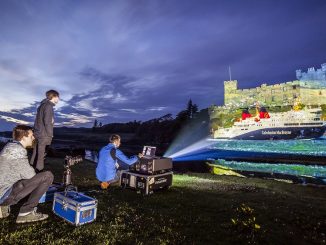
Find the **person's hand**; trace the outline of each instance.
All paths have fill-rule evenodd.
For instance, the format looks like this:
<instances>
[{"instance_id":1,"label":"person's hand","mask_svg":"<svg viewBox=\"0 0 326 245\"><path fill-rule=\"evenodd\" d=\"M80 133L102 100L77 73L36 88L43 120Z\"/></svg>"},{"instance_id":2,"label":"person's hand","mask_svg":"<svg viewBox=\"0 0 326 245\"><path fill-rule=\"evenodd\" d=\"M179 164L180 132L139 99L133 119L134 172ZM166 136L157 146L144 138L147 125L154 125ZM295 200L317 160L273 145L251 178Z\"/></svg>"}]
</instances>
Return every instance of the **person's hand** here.
<instances>
[{"instance_id":1,"label":"person's hand","mask_svg":"<svg viewBox=\"0 0 326 245\"><path fill-rule=\"evenodd\" d=\"M138 156L140 158L142 158L144 155L141 153L139 153Z\"/></svg>"}]
</instances>

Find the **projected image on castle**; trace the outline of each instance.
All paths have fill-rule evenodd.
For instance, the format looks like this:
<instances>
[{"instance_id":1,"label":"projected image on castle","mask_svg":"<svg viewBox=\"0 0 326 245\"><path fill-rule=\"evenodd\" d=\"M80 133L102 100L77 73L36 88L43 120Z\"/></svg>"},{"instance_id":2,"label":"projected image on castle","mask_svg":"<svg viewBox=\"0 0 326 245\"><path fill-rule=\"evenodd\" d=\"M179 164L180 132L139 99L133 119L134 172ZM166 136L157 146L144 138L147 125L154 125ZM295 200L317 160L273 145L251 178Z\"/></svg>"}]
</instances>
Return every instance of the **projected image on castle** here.
<instances>
[{"instance_id":1,"label":"projected image on castle","mask_svg":"<svg viewBox=\"0 0 326 245\"><path fill-rule=\"evenodd\" d=\"M320 69L309 68L306 73L299 70L296 71L297 80L273 85L262 84L260 87L245 89L238 89L238 81L232 80L224 82L224 106L212 106L209 110L211 125L211 136L216 139L265 140L308 139L314 139L324 136L326 125L326 64L322 64Z\"/></svg>"}]
</instances>

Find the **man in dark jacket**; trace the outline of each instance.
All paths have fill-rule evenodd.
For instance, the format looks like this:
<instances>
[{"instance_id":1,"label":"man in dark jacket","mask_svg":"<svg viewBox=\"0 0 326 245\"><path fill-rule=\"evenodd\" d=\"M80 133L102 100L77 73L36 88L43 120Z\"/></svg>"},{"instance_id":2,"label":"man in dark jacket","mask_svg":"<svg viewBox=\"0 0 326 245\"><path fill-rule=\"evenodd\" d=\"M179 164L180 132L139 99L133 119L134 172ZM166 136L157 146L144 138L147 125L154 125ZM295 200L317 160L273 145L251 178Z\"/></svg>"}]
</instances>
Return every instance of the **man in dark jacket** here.
<instances>
[{"instance_id":1,"label":"man in dark jacket","mask_svg":"<svg viewBox=\"0 0 326 245\"><path fill-rule=\"evenodd\" d=\"M34 125L34 134L36 141L30 163L37 171L43 170L44 166L44 160L45 156L46 148L51 144L53 136L54 118L54 111L53 107L59 102L59 93L54 90L50 90L46 92L46 99L43 100L37 110L37 113Z\"/></svg>"}]
</instances>

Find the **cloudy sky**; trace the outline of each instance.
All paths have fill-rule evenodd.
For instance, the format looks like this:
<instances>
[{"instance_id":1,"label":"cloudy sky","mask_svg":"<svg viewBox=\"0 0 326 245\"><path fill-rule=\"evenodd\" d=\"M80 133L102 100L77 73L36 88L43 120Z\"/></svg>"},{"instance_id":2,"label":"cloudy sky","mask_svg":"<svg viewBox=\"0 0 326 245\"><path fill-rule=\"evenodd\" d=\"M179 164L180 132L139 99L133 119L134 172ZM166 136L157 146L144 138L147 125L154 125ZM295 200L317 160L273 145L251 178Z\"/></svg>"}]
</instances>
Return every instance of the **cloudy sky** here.
<instances>
[{"instance_id":1,"label":"cloudy sky","mask_svg":"<svg viewBox=\"0 0 326 245\"><path fill-rule=\"evenodd\" d=\"M190 97L201 109L213 104L221 104L223 100L223 81L228 79L228 66L231 66L233 79L237 79L241 88L256 86L262 83L272 84L286 81L295 80L295 69L319 68L321 63L326 63L326 1L322 0L305 1L253 0L215 0L211 1L171 0L137 0L85 1L79 0L57 1L0 0L0 131L9 130L17 123L33 123L36 108L48 89L55 89L60 92L62 100L56 108L56 118L57 126L90 126L96 118L104 123L151 119L169 113L175 114L184 108Z\"/></svg>"}]
</instances>

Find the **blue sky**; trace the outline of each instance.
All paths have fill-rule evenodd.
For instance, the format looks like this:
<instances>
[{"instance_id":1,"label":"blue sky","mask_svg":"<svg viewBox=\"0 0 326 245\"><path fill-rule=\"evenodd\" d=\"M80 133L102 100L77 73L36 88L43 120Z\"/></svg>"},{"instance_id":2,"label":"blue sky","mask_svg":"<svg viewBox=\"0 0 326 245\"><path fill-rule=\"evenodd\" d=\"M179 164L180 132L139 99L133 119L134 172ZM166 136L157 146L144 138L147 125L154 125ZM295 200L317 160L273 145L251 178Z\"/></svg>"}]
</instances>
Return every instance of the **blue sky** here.
<instances>
[{"instance_id":1,"label":"blue sky","mask_svg":"<svg viewBox=\"0 0 326 245\"><path fill-rule=\"evenodd\" d=\"M223 103L223 81L228 79L228 65L232 67L232 78L238 80L239 86L243 88L256 86L262 83L271 84L295 79L295 69L306 69L313 66L319 68L321 63L326 63L326 34L324 30L326 22L326 1L284 1L272 0L260 1L256 0L194 1L153 0L81 1L52 1L0 0L0 131L9 130L17 123L33 123L37 105L44 97L44 93L49 89L55 89L60 92L62 100L56 109L56 126L91 126L95 118L105 123L138 120L146 120L169 113L175 114L184 108L190 98L201 108Z\"/></svg>"}]
</instances>

